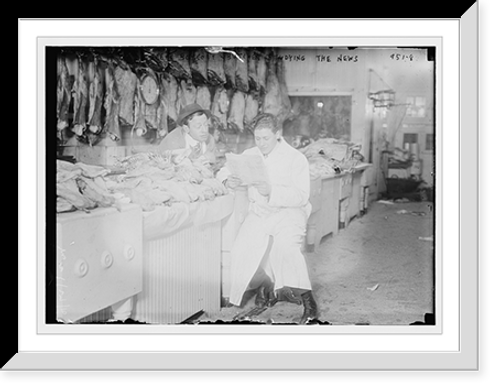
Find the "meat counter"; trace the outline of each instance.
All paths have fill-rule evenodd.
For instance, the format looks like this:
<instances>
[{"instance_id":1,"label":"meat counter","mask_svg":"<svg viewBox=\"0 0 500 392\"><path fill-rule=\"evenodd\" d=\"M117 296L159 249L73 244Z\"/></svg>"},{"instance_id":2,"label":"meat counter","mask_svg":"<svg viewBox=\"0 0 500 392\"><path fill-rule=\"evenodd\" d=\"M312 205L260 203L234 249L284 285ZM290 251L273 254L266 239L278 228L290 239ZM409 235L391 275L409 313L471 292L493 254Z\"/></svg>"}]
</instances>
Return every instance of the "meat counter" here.
<instances>
[{"instance_id":1,"label":"meat counter","mask_svg":"<svg viewBox=\"0 0 500 392\"><path fill-rule=\"evenodd\" d=\"M139 206L132 204L124 205L121 212L113 208L98 208L87 213L80 211L57 215L57 245L58 249L57 266L57 319L64 322L100 322L131 319L146 323L169 324L179 323L201 310L206 311L219 310L221 305L222 221L233 212L233 196L229 194L207 201L191 203L175 203L171 206L157 207L152 211L142 211Z\"/></svg>"},{"instance_id":2,"label":"meat counter","mask_svg":"<svg viewBox=\"0 0 500 392\"><path fill-rule=\"evenodd\" d=\"M359 164L350 171L332 175L324 176L319 179L311 181L311 197L312 211L308 221L306 238L307 250L312 251L319 246L322 238L329 234L335 235L342 229L348 226L349 222L367 208L367 190L369 186L369 176L366 170L373 165L369 164Z\"/></svg>"},{"instance_id":3,"label":"meat counter","mask_svg":"<svg viewBox=\"0 0 500 392\"><path fill-rule=\"evenodd\" d=\"M200 311L210 312L220 310L221 304L222 227L222 221L232 213L234 206L234 198L232 194L217 197L213 200L191 203L176 203L169 207L157 207L154 211L144 212L143 223L144 249L143 276L143 290L135 296L131 318L141 322L157 324L174 324L179 323Z\"/></svg>"},{"instance_id":4,"label":"meat counter","mask_svg":"<svg viewBox=\"0 0 500 392\"><path fill-rule=\"evenodd\" d=\"M101 208L86 212L80 211L58 214L56 220L56 314L57 320L64 322L77 322L98 311L110 306L118 318L124 301L142 290L143 251L142 232L142 211L138 205L124 205L121 212L114 208Z\"/></svg>"}]
</instances>

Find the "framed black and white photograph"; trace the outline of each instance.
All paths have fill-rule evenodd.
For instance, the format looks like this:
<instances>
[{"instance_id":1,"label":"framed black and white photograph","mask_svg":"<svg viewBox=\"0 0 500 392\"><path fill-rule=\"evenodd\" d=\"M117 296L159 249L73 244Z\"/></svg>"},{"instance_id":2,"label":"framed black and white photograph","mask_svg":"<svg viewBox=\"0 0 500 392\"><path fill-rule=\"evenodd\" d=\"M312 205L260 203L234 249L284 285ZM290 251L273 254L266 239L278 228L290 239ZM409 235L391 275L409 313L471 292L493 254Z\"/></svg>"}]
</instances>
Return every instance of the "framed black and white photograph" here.
<instances>
[{"instance_id":1,"label":"framed black and white photograph","mask_svg":"<svg viewBox=\"0 0 500 392\"><path fill-rule=\"evenodd\" d=\"M37 200L27 212L36 223L35 247L22 249L19 266L20 351L5 365L5 369L72 370L475 370L478 366L478 269L477 182L477 72L478 6L475 2L461 17L441 19L256 19L50 20L22 20L22 39L31 45L22 54L30 73L19 85L33 93L19 117L31 150L30 173L36 180L25 195ZM65 26L83 23L89 28L80 34L65 34ZM105 23L117 27L112 34L106 33Z\"/></svg>"}]
</instances>

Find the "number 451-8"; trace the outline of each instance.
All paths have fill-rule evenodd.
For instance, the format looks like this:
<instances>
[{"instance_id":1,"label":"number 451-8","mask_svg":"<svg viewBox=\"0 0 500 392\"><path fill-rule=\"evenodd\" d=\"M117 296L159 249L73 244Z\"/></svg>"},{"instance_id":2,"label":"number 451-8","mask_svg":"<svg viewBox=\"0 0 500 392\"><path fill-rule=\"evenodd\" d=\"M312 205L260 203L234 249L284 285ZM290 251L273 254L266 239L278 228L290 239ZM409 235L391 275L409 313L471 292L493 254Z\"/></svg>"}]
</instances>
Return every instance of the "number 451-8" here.
<instances>
[{"instance_id":1,"label":"number 451-8","mask_svg":"<svg viewBox=\"0 0 500 392\"><path fill-rule=\"evenodd\" d=\"M390 55L390 58L394 60L406 60L413 61L414 59L414 58L413 54L396 54L394 53Z\"/></svg>"}]
</instances>

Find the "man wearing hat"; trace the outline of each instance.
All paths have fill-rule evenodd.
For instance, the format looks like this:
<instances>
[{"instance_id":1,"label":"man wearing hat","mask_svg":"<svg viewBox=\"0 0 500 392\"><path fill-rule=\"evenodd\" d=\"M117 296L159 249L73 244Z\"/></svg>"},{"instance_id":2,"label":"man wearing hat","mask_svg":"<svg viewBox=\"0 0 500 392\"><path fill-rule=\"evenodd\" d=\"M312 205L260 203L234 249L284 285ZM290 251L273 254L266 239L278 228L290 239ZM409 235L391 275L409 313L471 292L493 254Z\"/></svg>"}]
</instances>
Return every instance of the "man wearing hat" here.
<instances>
[{"instance_id":1,"label":"man wearing hat","mask_svg":"<svg viewBox=\"0 0 500 392\"><path fill-rule=\"evenodd\" d=\"M216 144L214 138L209 132L209 120L211 116L210 111L204 109L199 105L194 103L185 106L180 111L177 120L178 127L168 133L166 137L160 143L159 148L161 151L168 150L184 149L188 148L192 150L189 158L196 159L203 156L210 162L215 163Z\"/></svg>"}]
</instances>

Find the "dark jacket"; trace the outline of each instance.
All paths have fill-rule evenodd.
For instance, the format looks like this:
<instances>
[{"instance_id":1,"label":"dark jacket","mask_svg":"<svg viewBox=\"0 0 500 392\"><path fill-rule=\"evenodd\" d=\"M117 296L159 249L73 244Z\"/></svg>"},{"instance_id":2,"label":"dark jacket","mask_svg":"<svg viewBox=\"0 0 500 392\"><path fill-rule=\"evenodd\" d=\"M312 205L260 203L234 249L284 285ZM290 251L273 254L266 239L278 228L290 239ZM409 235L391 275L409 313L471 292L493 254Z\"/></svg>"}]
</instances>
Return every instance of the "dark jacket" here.
<instances>
[{"instance_id":1,"label":"dark jacket","mask_svg":"<svg viewBox=\"0 0 500 392\"><path fill-rule=\"evenodd\" d=\"M164 139L160 142L159 147L160 151L169 150L182 149L187 147L186 144L185 135L183 130L181 127L177 127L166 135ZM211 162L214 163L216 159L216 145L214 137L210 134L206 142L206 151L203 155Z\"/></svg>"}]
</instances>

